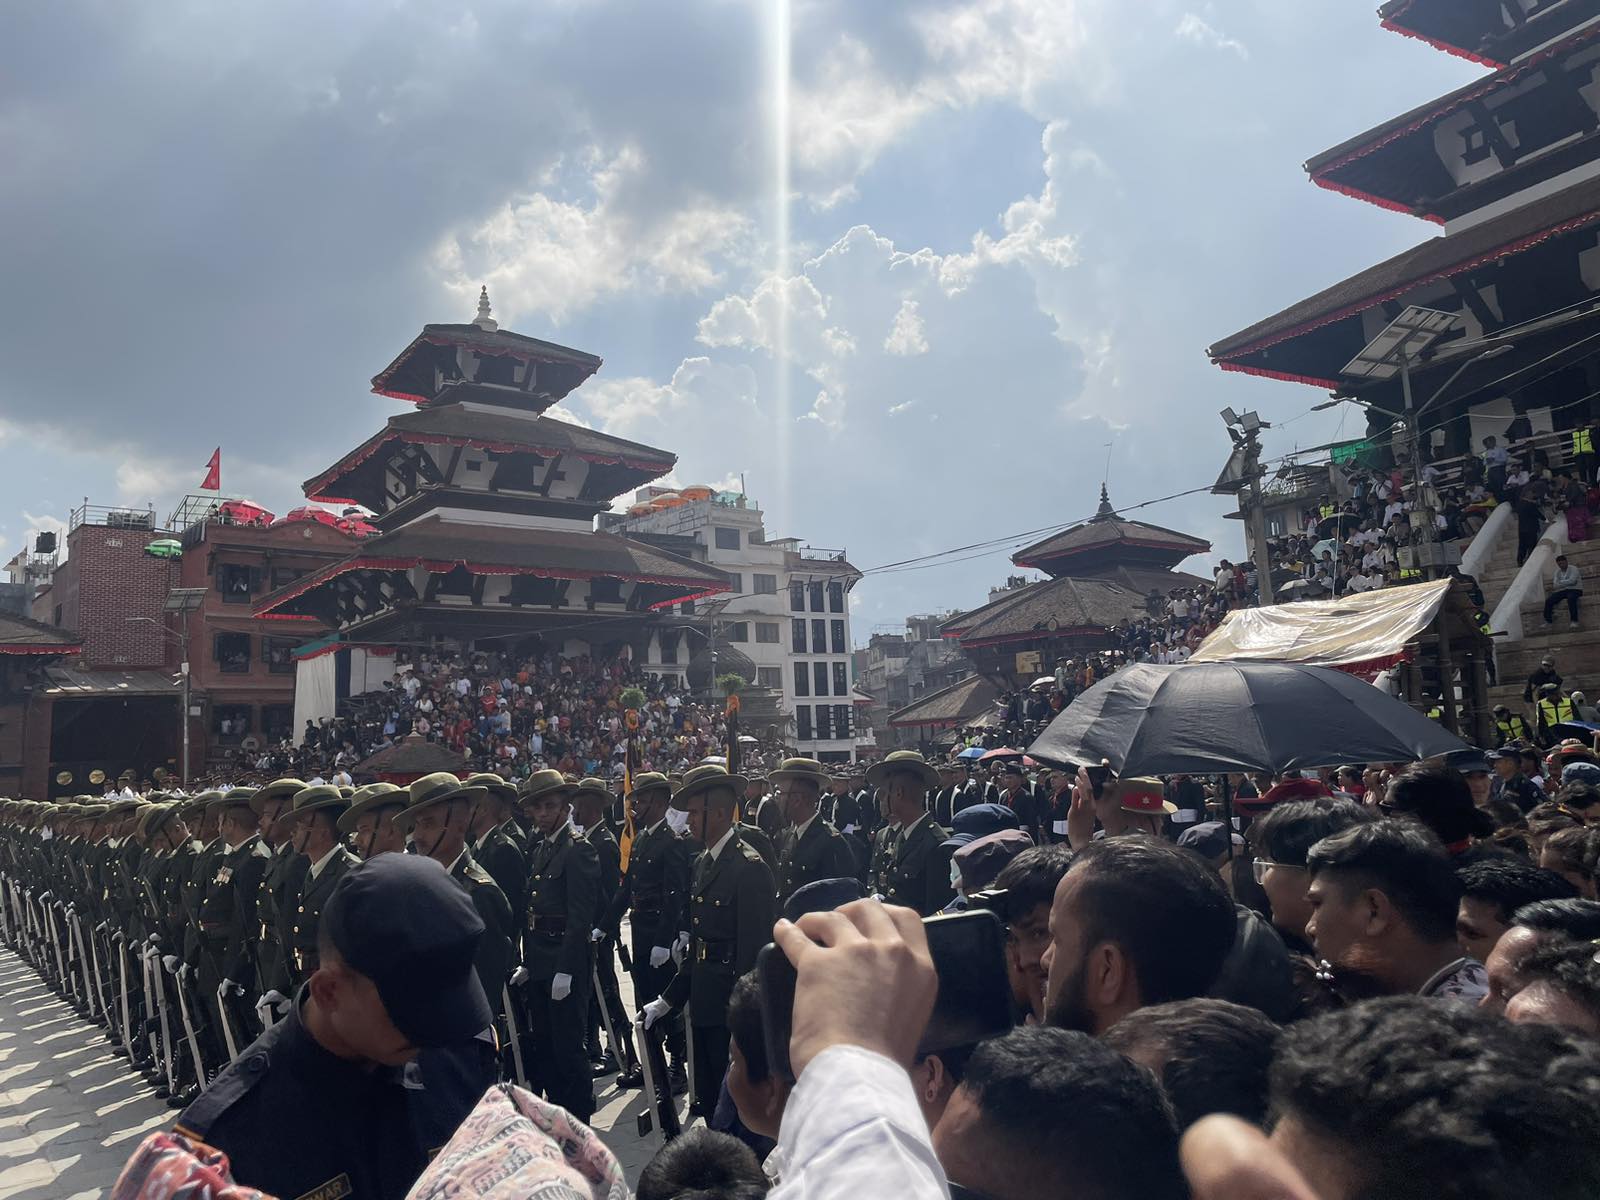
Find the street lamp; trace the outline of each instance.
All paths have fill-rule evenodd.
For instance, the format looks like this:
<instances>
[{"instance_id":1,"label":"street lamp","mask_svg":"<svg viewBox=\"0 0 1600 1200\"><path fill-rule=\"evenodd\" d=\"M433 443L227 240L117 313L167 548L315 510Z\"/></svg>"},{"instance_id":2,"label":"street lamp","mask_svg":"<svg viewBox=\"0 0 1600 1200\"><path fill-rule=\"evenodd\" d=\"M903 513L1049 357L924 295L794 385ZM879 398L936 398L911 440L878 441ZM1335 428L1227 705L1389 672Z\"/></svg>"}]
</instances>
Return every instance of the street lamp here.
<instances>
[{"instance_id":1,"label":"street lamp","mask_svg":"<svg viewBox=\"0 0 1600 1200\"><path fill-rule=\"evenodd\" d=\"M180 774L182 787L187 791L190 780L190 715L191 681L188 620L189 614L202 606L206 595L206 588L177 588L171 590L163 604L163 611L179 614L182 619L178 631L171 630L163 623L151 617L135 616L124 618L129 623L141 622L153 624L166 636L174 639L178 644L180 652L181 712L181 753Z\"/></svg>"}]
</instances>

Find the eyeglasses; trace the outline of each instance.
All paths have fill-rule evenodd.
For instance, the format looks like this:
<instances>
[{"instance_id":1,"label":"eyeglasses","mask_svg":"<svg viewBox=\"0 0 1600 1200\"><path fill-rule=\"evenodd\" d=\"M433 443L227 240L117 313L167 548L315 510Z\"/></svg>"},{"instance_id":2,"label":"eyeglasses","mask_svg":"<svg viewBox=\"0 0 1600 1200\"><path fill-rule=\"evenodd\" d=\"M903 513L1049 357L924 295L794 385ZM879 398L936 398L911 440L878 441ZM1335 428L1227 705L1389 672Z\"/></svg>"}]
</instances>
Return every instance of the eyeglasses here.
<instances>
[{"instance_id":1,"label":"eyeglasses","mask_svg":"<svg viewBox=\"0 0 1600 1200\"><path fill-rule=\"evenodd\" d=\"M1272 860L1256 857L1252 862L1254 880L1258 884L1264 883L1265 876L1268 870L1275 867L1281 869L1304 870L1304 866L1300 865L1280 863Z\"/></svg>"}]
</instances>

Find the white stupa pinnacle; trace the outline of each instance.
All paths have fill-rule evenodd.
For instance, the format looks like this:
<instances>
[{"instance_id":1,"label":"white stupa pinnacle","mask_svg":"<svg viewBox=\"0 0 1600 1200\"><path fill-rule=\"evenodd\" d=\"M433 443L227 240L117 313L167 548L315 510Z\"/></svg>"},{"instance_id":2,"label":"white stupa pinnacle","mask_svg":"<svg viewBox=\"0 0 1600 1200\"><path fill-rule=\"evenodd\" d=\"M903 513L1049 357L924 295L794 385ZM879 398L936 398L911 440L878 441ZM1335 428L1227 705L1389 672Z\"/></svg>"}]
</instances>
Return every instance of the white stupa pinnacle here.
<instances>
[{"instance_id":1,"label":"white stupa pinnacle","mask_svg":"<svg viewBox=\"0 0 1600 1200\"><path fill-rule=\"evenodd\" d=\"M486 331L495 331L498 327L497 322L491 317L491 308L485 284L481 289L477 309L477 315L472 324Z\"/></svg>"}]
</instances>

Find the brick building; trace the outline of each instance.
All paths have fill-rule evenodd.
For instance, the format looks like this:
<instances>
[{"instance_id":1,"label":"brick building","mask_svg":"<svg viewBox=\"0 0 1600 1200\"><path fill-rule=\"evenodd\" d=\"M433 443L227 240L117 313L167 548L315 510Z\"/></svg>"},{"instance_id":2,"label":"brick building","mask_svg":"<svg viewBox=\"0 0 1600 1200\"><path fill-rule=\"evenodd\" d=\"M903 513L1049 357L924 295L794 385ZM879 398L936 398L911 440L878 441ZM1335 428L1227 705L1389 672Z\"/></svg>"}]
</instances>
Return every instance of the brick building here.
<instances>
[{"instance_id":1,"label":"brick building","mask_svg":"<svg viewBox=\"0 0 1600 1200\"><path fill-rule=\"evenodd\" d=\"M106 508L85 503L71 513L67 536L68 558L55 568L49 583L40 589L32 603L32 618L50 626L78 631L83 637L82 665L89 669L145 670L163 668L167 661L164 636L151 621L160 622L163 604L170 589L178 585L178 564L147 555L145 547L160 534L157 529L153 510Z\"/></svg>"}]
</instances>

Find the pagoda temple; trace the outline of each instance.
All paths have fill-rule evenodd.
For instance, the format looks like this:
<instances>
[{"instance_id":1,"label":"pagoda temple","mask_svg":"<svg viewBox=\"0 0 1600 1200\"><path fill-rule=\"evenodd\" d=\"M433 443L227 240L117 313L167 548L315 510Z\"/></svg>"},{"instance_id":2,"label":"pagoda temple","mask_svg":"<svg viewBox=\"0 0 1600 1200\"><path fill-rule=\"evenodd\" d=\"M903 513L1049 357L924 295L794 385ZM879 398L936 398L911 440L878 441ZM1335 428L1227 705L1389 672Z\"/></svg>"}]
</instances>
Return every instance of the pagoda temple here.
<instances>
[{"instance_id":1,"label":"pagoda temple","mask_svg":"<svg viewBox=\"0 0 1600 1200\"><path fill-rule=\"evenodd\" d=\"M1449 314L1448 328L1411 364L1410 382L1436 455L1454 455L1478 449L1483 435L1503 435L1513 418L1527 416L1533 429L1569 430L1589 422L1600 384L1600 103L1600 4L1593 0L1390 0L1378 10L1383 26L1484 66L1493 73L1312 157L1305 168L1316 185L1443 227L1440 234L1212 345L1209 356L1224 370L1311 384L1369 404L1371 431L1387 428L1404 406L1402 378L1348 378L1344 370L1402 310L1413 305Z\"/></svg>"},{"instance_id":2,"label":"pagoda temple","mask_svg":"<svg viewBox=\"0 0 1600 1200\"><path fill-rule=\"evenodd\" d=\"M1211 543L1177 531L1121 517L1115 512L1103 485L1097 515L1017 551L1011 560L1017 567L1040 569L1051 578L1006 589L983 606L950 618L940 626L942 637L956 639L979 673L1006 688L1026 687L1037 675L1054 670L1057 659L1113 647L1112 628L1150 615L1155 597L1165 600L1173 588L1192 588L1211 582L1174 569L1187 556L1209 552ZM891 724L928 724L897 712L891 715Z\"/></svg>"},{"instance_id":3,"label":"pagoda temple","mask_svg":"<svg viewBox=\"0 0 1600 1200\"><path fill-rule=\"evenodd\" d=\"M413 405L303 487L310 500L365 506L380 531L343 558L261 598L257 615L319 618L349 640L414 643L444 636L469 642L478 637L537 636L557 652L611 654L628 645L640 657L658 612L732 588L726 576L701 562L593 528L596 517L617 497L671 471L675 455L551 417L545 411L594 374L602 360L592 355L497 327L484 290L473 323L428 325L372 382L372 391Z\"/></svg>"}]
</instances>

